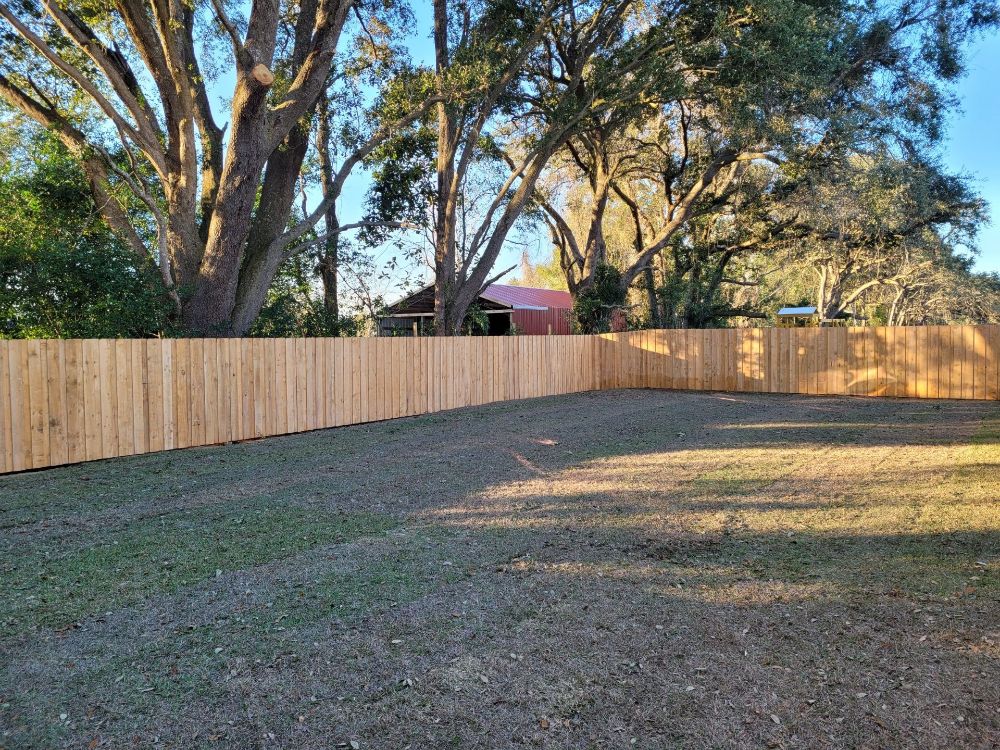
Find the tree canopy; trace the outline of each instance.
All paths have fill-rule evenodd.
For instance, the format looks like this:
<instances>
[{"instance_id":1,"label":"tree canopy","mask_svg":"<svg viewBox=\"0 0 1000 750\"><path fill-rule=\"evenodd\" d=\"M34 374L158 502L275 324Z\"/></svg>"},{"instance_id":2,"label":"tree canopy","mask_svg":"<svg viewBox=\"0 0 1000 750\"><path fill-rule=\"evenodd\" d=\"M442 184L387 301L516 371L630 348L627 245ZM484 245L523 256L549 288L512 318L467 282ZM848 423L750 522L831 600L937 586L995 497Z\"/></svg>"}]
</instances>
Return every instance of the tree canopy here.
<instances>
[{"instance_id":1,"label":"tree canopy","mask_svg":"<svg viewBox=\"0 0 1000 750\"><path fill-rule=\"evenodd\" d=\"M996 280L971 271L977 231L987 212L967 179L941 167L940 151L969 41L997 24L997 7L982 0L857 3L840 0L756 0L752 2L661 0L438 0L410 5L394 0L192 0L0 0L0 117L25 143L8 156L3 186L13 197L0 207L7 331L166 333L212 335L359 331L358 318L375 316L391 290L426 277L434 286L436 332L459 334L481 289L510 270L501 260L547 237L562 284L577 298L582 329L603 326L592 300L614 299L635 325L707 326L764 319L777 303L806 298L828 317L862 309L891 323L1000 318ZM359 220L342 219L344 192L365 191ZM115 323L83 329L73 319L84 312ZM22 242L24 221L45 227ZM967 311L948 303L961 288ZM100 298L118 312L97 313Z\"/></svg>"}]
</instances>

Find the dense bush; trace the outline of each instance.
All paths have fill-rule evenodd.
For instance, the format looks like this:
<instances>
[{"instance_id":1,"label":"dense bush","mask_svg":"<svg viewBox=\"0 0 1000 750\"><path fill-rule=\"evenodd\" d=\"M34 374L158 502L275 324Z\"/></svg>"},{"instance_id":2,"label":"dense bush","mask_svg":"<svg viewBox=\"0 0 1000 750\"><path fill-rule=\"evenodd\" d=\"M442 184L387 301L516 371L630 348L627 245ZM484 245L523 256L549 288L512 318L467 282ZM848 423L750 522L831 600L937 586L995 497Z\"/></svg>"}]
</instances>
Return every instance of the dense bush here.
<instances>
[{"instance_id":1,"label":"dense bush","mask_svg":"<svg viewBox=\"0 0 1000 750\"><path fill-rule=\"evenodd\" d=\"M627 291L623 288L621 272L614 266L600 263L595 270L592 284L575 296L573 311L577 326L581 333L587 334L605 332L610 330L611 317L615 310L622 310L626 303Z\"/></svg>"},{"instance_id":2,"label":"dense bush","mask_svg":"<svg viewBox=\"0 0 1000 750\"><path fill-rule=\"evenodd\" d=\"M31 161L8 157L0 162L0 338L28 338L146 337L163 332L166 325L167 301L152 264L143 264L112 234L96 210L79 167L53 137L42 133L30 147Z\"/></svg>"}]
</instances>

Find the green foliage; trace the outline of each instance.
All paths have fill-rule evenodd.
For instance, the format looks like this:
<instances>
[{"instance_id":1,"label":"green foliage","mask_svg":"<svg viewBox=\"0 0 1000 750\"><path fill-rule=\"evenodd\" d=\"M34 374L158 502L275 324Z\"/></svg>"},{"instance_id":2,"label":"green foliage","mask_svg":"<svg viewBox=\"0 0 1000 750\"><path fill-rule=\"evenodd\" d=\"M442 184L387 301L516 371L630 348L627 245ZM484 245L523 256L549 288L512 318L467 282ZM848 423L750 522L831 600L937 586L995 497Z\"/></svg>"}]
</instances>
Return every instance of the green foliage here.
<instances>
[{"instance_id":1,"label":"green foliage","mask_svg":"<svg viewBox=\"0 0 1000 750\"><path fill-rule=\"evenodd\" d=\"M0 338L35 338L148 337L166 330L168 306L159 278L151 263L142 264L112 233L97 212L81 170L59 142L49 134L36 132L25 150L28 158L17 152L0 162Z\"/></svg>"},{"instance_id":2,"label":"green foliage","mask_svg":"<svg viewBox=\"0 0 1000 750\"><path fill-rule=\"evenodd\" d=\"M600 264L595 270L593 282L584 290L577 295L574 301L573 312L577 326L581 333L589 334L609 331L612 311L624 309L626 302L626 291L622 286L622 274L616 267L606 264Z\"/></svg>"},{"instance_id":3,"label":"green foliage","mask_svg":"<svg viewBox=\"0 0 1000 750\"><path fill-rule=\"evenodd\" d=\"M429 127L414 127L389 140L376 149L366 163L372 170L372 182L366 201L366 220L376 224L363 230L362 237L371 244L377 244L386 240L393 231L377 223L392 222L406 222L419 226L426 222L427 208L434 196L434 179L433 162L437 137Z\"/></svg>"},{"instance_id":4,"label":"green foliage","mask_svg":"<svg viewBox=\"0 0 1000 750\"><path fill-rule=\"evenodd\" d=\"M508 283L514 286L531 287L566 291L566 280L556 252L546 261L533 264L526 251L522 255L520 273L517 278L511 279Z\"/></svg>"},{"instance_id":5,"label":"green foliage","mask_svg":"<svg viewBox=\"0 0 1000 750\"><path fill-rule=\"evenodd\" d=\"M476 304L474 302L468 309L462 327L463 334L468 335L482 335L487 333L489 329L489 317L485 311Z\"/></svg>"},{"instance_id":6,"label":"green foliage","mask_svg":"<svg viewBox=\"0 0 1000 750\"><path fill-rule=\"evenodd\" d=\"M264 305L250 332L252 337L306 337L355 336L363 333L366 322L357 316L335 316L328 311L316 289L309 255L295 256L280 267L270 288Z\"/></svg>"}]
</instances>

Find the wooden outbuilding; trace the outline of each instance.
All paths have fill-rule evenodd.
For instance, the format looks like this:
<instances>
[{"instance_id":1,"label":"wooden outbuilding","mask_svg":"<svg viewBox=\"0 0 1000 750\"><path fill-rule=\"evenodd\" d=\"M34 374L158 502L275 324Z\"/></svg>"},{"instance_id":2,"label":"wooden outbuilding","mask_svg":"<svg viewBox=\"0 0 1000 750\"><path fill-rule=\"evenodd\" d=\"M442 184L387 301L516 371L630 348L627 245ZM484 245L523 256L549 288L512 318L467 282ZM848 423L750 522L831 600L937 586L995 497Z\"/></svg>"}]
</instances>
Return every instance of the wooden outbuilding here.
<instances>
[{"instance_id":1,"label":"wooden outbuilding","mask_svg":"<svg viewBox=\"0 0 1000 750\"><path fill-rule=\"evenodd\" d=\"M492 284L481 293L474 304L487 316L488 324L486 335L506 335L513 332L534 335L564 335L572 333L571 320L572 298L569 292L546 289L497 284ZM434 287L428 286L390 305L379 321L379 335L427 335L431 330L434 312Z\"/></svg>"},{"instance_id":2,"label":"wooden outbuilding","mask_svg":"<svg viewBox=\"0 0 1000 750\"><path fill-rule=\"evenodd\" d=\"M852 321L863 321L864 319L845 311L840 313L833 319L822 318L815 306L788 306L778 310L776 314L778 327L816 327L843 326L850 325Z\"/></svg>"}]
</instances>

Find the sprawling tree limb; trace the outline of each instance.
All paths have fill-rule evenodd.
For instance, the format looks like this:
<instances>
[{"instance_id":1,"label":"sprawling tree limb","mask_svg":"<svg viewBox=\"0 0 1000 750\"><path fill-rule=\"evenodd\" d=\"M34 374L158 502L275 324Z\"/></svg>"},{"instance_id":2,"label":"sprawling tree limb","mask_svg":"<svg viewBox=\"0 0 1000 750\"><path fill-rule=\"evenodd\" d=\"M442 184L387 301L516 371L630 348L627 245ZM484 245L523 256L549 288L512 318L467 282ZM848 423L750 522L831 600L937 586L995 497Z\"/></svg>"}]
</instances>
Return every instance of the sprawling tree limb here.
<instances>
[{"instance_id":1,"label":"sprawling tree limb","mask_svg":"<svg viewBox=\"0 0 1000 750\"><path fill-rule=\"evenodd\" d=\"M134 126L125 119L117 109L77 67L67 62L55 52L41 37L36 34L13 13L5 2L0 1L0 17L5 20L55 67L88 94L120 131L126 134L133 143L143 150L151 162L162 174L167 173L162 151L155 139L149 139Z\"/></svg>"},{"instance_id":2,"label":"sprawling tree limb","mask_svg":"<svg viewBox=\"0 0 1000 750\"><path fill-rule=\"evenodd\" d=\"M329 192L309 215L275 239L270 250L284 252L287 247L306 235L324 218L331 205L339 199L345 183L354 168L378 147L393 135L420 119L441 100L437 96L430 96L403 117L381 126L347 157L336 172L331 184Z\"/></svg>"}]
</instances>

